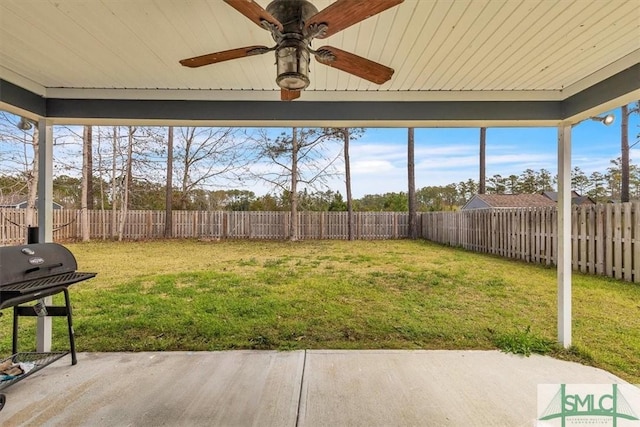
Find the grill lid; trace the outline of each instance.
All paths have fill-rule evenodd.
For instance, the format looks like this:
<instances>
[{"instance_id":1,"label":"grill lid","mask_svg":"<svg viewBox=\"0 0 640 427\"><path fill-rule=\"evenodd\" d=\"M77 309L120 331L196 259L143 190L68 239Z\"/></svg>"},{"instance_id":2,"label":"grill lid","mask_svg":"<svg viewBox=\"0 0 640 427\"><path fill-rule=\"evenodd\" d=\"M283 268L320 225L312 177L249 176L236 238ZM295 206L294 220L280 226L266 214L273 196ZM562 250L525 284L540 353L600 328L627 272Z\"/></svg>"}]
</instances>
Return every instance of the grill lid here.
<instances>
[{"instance_id":1,"label":"grill lid","mask_svg":"<svg viewBox=\"0 0 640 427\"><path fill-rule=\"evenodd\" d=\"M65 273L73 273L77 268L77 264L74 256L68 249L61 245L54 243L40 243L17 246L0 247L0 292L6 286L22 282L31 281Z\"/></svg>"}]
</instances>

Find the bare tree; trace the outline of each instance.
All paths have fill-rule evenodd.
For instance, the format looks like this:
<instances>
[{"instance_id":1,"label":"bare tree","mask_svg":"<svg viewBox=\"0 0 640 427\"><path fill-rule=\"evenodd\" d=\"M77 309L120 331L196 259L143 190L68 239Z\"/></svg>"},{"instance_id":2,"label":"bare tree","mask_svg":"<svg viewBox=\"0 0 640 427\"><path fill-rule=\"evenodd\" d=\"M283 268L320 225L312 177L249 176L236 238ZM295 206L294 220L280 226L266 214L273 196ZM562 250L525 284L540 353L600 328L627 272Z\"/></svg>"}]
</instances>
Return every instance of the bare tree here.
<instances>
[{"instance_id":1,"label":"bare tree","mask_svg":"<svg viewBox=\"0 0 640 427\"><path fill-rule=\"evenodd\" d=\"M414 128L410 127L408 131L407 158L408 182L408 204L409 216L408 231L410 239L416 239L418 235L417 228L416 196L415 179L415 155L414 132Z\"/></svg>"},{"instance_id":2,"label":"bare tree","mask_svg":"<svg viewBox=\"0 0 640 427\"><path fill-rule=\"evenodd\" d=\"M33 157L31 164L31 168L25 170L26 180L28 192L27 199L26 216L25 221L28 226L36 226L37 224L35 215L36 211L36 207L39 167L39 132L38 127L32 125L31 142ZM25 162L27 157L25 156Z\"/></svg>"},{"instance_id":3,"label":"bare tree","mask_svg":"<svg viewBox=\"0 0 640 427\"><path fill-rule=\"evenodd\" d=\"M297 212L298 198L298 192L297 187L299 178L298 173L298 157L299 151L297 127L292 127L292 137L291 142L292 146L291 151L291 173L290 210L291 216L289 226L289 238L293 241L297 240L298 220Z\"/></svg>"},{"instance_id":4,"label":"bare tree","mask_svg":"<svg viewBox=\"0 0 640 427\"><path fill-rule=\"evenodd\" d=\"M245 161L244 149L247 138L236 129L230 128L210 128L184 127L178 129L178 136L174 146L175 150L174 157L176 161L175 166L180 175L180 203L181 209L187 209L190 195L193 190L207 185L211 185L215 182L219 185L224 185L227 180L233 180Z\"/></svg>"},{"instance_id":5,"label":"bare tree","mask_svg":"<svg viewBox=\"0 0 640 427\"><path fill-rule=\"evenodd\" d=\"M105 193L105 179L103 179L103 172L104 168L103 163L103 151L101 141L102 136L99 128L98 127L97 138L97 143L96 152L98 163L98 170L100 198L100 211L102 228L101 232L103 240L107 238L106 206L105 205L106 198L104 197Z\"/></svg>"},{"instance_id":6,"label":"bare tree","mask_svg":"<svg viewBox=\"0 0 640 427\"><path fill-rule=\"evenodd\" d=\"M351 180L350 159L350 155L349 151L350 145L350 132L349 128L344 128L342 133L344 140L343 152L345 165L345 176L347 213L348 240L354 240L354 231L353 208L353 204Z\"/></svg>"},{"instance_id":7,"label":"bare tree","mask_svg":"<svg viewBox=\"0 0 640 427\"><path fill-rule=\"evenodd\" d=\"M134 139L134 135L137 129L132 126L128 127L128 132L126 149L125 168L122 187L122 199L120 213L120 220L118 234L118 240L121 241L123 237L129 203L130 188L129 186L132 180L133 147Z\"/></svg>"},{"instance_id":8,"label":"bare tree","mask_svg":"<svg viewBox=\"0 0 640 427\"><path fill-rule=\"evenodd\" d=\"M89 200L93 198L92 192L89 190L92 186L92 160L92 130L91 126L84 126L83 139L83 153L82 176L81 214L82 234L82 241L90 241L89 208ZM91 205L93 205L93 200L91 200Z\"/></svg>"},{"instance_id":9,"label":"bare tree","mask_svg":"<svg viewBox=\"0 0 640 427\"><path fill-rule=\"evenodd\" d=\"M354 235L355 231L353 211L353 201L351 177L350 146L351 141L360 137L364 134L365 130L364 128L337 128L333 129L327 129L326 132L341 137L343 141L343 152L345 177L347 216L347 232L349 240L354 240Z\"/></svg>"},{"instance_id":10,"label":"bare tree","mask_svg":"<svg viewBox=\"0 0 640 427\"><path fill-rule=\"evenodd\" d=\"M621 108L621 202L629 202L630 200L630 151L628 136L628 129L629 117L631 114L640 112L640 101L638 101L632 109L627 105L623 105Z\"/></svg>"},{"instance_id":11,"label":"bare tree","mask_svg":"<svg viewBox=\"0 0 640 427\"><path fill-rule=\"evenodd\" d=\"M86 198L87 210L94 210L94 199L93 176L93 126L85 126L86 135L83 146L85 147L85 151L89 154L86 159L86 170L87 190Z\"/></svg>"},{"instance_id":12,"label":"bare tree","mask_svg":"<svg viewBox=\"0 0 640 427\"><path fill-rule=\"evenodd\" d=\"M629 154L628 129L628 124L629 110L627 105L623 105L621 108L621 202L629 202Z\"/></svg>"},{"instance_id":13,"label":"bare tree","mask_svg":"<svg viewBox=\"0 0 640 427\"><path fill-rule=\"evenodd\" d=\"M165 209L165 223L164 236L168 238L172 237L172 226L173 182L173 155L174 133L174 127L169 125L167 139L167 154L166 177Z\"/></svg>"},{"instance_id":14,"label":"bare tree","mask_svg":"<svg viewBox=\"0 0 640 427\"><path fill-rule=\"evenodd\" d=\"M11 191L12 195L20 195L25 196L27 204L25 221L28 226L36 226L36 210L37 184L39 164L38 159L38 146L39 134L38 127L31 121L3 112L0 117L0 143L3 144L2 160L9 173L17 178L16 185Z\"/></svg>"},{"instance_id":15,"label":"bare tree","mask_svg":"<svg viewBox=\"0 0 640 427\"><path fill-rule=\"evenodd\" d=\"M118 131L118 127L113 126L112 142L111 187L110 191L111 191L112 214L111 223L111 237L116 238L117 218L116 216L117 212L118 191L117 180L117 158L116 154L119 150Z\"/></svg>"},{"instance_id":16,"label":"bare tree","mask_svg":"<svg viewBox=\"0 0 640 427\"><path fill-rule=\"evenodd\" d=\"M339 175L336 164L342 157L342 151L328 144L340 136L336 129L303 129L293 128L291 134L283 133L274 139L270 137L267 131L261 130L255 141L257 148L257 157L256 162L260 165L254 165L248 172L255 178L261 180L282 191L288 198L292 216L289 229L289 240L297 240L297 199L300 186L316 190L326 185L328 179L333 176Z\"/></svg>"}]
</instances>

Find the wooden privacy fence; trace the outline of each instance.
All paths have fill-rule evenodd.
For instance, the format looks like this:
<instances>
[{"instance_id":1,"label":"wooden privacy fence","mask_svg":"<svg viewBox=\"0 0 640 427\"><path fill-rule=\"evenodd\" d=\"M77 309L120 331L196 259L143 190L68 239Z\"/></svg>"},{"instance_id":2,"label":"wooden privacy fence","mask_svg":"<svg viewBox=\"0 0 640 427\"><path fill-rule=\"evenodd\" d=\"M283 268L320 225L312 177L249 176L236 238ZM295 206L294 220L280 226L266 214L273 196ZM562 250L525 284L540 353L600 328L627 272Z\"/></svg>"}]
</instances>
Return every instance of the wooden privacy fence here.
<instances>
[{"instance_id":1,"label":"wooden privacy fence","mask_svg":"<svg viewBox=\"0 0 640 427\"><path fill-rule=\"evenodd\" d=\"M556 208L521 208L423 213L418 214L419 238L480 252L549 265L556 265L557 213ZM581 206L572 208L572 261L574 270L613 277L640 283L640 203L630 203ZM172 215L173 238L225 239L287 239L291 217L289 212L174 211ZM391 239L408 237L408 214L389 212L354 212L354 235L356 239ZM347 212L299 212L298 217L298 238L302 240L315 239L347 239ZM135 211L127 212L122 239L152 239L164 237L165 211ZM0 209L0 245L23 244L26 236L25 210L13 209ZM80 240L81 236L81 212L77 210L53 210L54 241ZM110 239L117 236L120 214L109 211L89 211L90 239Z\"/></svg>"},{"instance_id":2,"label":"wooden privacy fence","mask_svg":"<svg viewBox=\"0 0 640 427\"><path fill-rule=\"evenodd\" d=\"M287 239L291 218L290 212L173 211L172 215L173 237L180 238L223 239ZM386 239L403 238L408 236L408 214L389 212L354 212L354 235L356 239ZM348 235L347 212L298 212L298 238L302 240L309 239L347 239ZM127 212L122 236L124 240L164 238L165 221L166 215L164 211L148 211L134 210ZM0 245L22 244L26 238L25 210L17 209L0 209ZM82 216L80 210L53 210L54 241L80 240L82 235ZM110 239L118 235L121 212L93 210L89 212L90 239Z\"/></svg>"},{"instance_id":3,"label":"wooden privacy fence","mask_svg":"<svg viewBox=\"0 0 640 427\"><path fill-rule=\"evenodd\" d=\"M557 212L555 208L520 208L516 209L473 210L454 212L438 212L422 214L422 237L428 240L476 251L548 265L556 265L557 255ZM572 207L572 269L583 272L603 275L640 283L640 203L588 205Z\"/></svg>"}]
</instances>

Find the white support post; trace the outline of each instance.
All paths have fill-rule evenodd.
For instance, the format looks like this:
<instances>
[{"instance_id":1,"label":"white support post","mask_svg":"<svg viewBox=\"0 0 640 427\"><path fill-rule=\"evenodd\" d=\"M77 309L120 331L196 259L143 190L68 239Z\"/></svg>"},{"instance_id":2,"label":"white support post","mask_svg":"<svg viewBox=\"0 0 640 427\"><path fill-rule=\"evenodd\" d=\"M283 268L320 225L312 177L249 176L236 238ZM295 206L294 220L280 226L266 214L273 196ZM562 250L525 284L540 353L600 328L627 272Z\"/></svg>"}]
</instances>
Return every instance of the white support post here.
<instances>
[{"instance_id":1,"label":"white support post","mask_svg":"<svg viewBox=\"0 0 640 427\"><path fill-rule=\"evenodd\" d=\"M38 144L38 197L37 208L38 212L39 242L42 243L53 241L53 145L52 124L45 119L39 119L38 124L39 135ZM50 352L52 340L52 317L37 317L36 344L36 350L39 352ZM52 298L47 296L44 303L51 304Z\"/></svg>"},{"instance_id":2,"label":"white support post","mask_svg":"<svg viewBox=\"0 0 640 427\"><path fill-rule=\"evenodd\" d=\"M562 123L558 128L558 207L557 271L558 313L558 341L565 348L571 347L572 335L572 300L571 225L571 125Z\"/></svg>"}]
</instances>

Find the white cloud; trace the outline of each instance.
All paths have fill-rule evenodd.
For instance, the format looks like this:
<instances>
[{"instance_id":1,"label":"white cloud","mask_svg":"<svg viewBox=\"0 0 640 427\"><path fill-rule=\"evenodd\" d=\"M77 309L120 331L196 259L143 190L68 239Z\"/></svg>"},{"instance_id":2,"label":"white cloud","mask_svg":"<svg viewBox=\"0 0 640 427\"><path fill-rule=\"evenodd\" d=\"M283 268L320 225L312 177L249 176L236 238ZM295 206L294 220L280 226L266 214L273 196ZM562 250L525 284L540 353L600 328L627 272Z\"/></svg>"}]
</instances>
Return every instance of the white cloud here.
<instances>
[{"instance_id":1,"label":"white cloud","mask_svg":"<svg viewBox=\"0 0 640 427\"><path fill-rule=\"evenodd\" d=\"M397 169L392 163L386 160L369 159L367 160L359 160L351 162L351 168L352 174L374 174L382 172L388 172Z\"/></svg>"}]
</instances>

